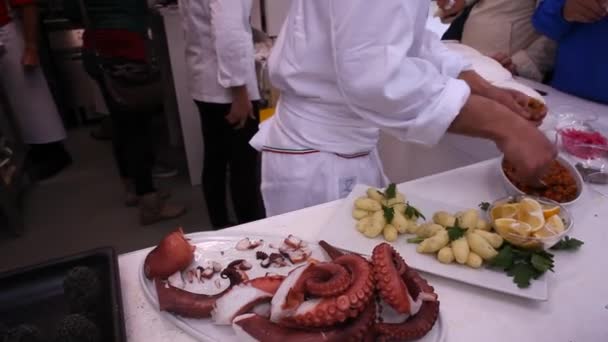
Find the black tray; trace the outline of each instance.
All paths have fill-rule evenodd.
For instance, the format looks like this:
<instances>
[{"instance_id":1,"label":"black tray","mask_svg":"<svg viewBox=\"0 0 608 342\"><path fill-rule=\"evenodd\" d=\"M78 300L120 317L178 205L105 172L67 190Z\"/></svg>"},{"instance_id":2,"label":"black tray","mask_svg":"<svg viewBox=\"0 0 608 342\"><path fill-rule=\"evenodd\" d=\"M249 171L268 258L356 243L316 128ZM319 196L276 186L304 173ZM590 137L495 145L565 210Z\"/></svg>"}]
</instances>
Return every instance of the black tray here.
<instances>
[{"instance_id":1,"label":"black tray","mask_svg":"<svg viewBox=\"0 0 608 342\"><path fill-rule=\"evenodd\" d=\"M102 297L97 321L103 342L119 342L126 341L120 288L120 281L117 260L114 249L107 247L93 250L0 274L0 322L10 327L22 324L32 324L37 326L45 336L52 336L57 323L70 312L63 289L63 281L65 276L74 266L86 266L96 271L99 275L102 287Z\"/></svg>"}]
</instances>

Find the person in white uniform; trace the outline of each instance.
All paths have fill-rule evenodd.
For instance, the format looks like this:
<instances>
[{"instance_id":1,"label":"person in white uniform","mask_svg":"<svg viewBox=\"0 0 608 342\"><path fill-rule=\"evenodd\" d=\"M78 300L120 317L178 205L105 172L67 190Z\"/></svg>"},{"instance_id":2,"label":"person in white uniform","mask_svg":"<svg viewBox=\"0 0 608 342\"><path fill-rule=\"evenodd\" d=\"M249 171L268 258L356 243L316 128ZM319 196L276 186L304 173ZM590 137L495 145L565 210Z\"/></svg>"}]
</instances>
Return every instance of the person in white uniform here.
<instances>
[{"instance_id":1,"label":"person in white uniform","mask_svg":"<svg viewBox=\"0 0 608 342\"><path fill-rule=\"evenodd\" d=\"M46 179L58 173L73 162L63 145L63 141L66 137L64 126L42 70L39 65L37 33L38 35L38 16L35 2L31 0L0 0L0 41L2 46L0 50L0 90L3 91L14 120L19 129L23 142L30 145L29 157L34 165L29 174L36 180ZM22 20L17 16L20 11Z\"/></svg>"},{"instance_id":2,"label":"person in white uniform","mask_svg":"<svg viewBox=\"0 0 608 342\"><path fill-rule=\"evenodd\" d=\"M255 70L254 48L250 20L253 0L180 0L180 6L184 20L184 27L186 34L186 56L189 73L189 83L191 95L199 109L204 140L204 161L202 179L203 190L212 224L217 229L235 224L229 221L227 205L226 184L227 167L230 168L230 181L231 197L238 223L245 223L265 217L260 190L259 153L249 145L249 140L258 132L259 118L257 101L260 99Z\"/></svg>"},{"instance_id":3,"label":"person in white uniform","mask_svg":"<svg viewBox=\"0 0 608 342\"><path fill-rule=\"evenodd\" d=\"M526 110L528 97L520 93L494 87L471 70L467 62L441 44L438 37L425 28L429 9L429 0L384 0L372 3L364 0L294 0L270 59L270 75L272 83L282 92L275 116L263 124L251 144L262 151L262 191L267 214L271 216L345 197L357 182L379 187L387 184L376 148L381 129L402 140L427 145L435 145L447 131L493 140L509 161L518 166L522 177L531 179L541 175L556 153L555 148L535 126L542 120L544 114L536 116Z\"/></svg>"}]
</instances>

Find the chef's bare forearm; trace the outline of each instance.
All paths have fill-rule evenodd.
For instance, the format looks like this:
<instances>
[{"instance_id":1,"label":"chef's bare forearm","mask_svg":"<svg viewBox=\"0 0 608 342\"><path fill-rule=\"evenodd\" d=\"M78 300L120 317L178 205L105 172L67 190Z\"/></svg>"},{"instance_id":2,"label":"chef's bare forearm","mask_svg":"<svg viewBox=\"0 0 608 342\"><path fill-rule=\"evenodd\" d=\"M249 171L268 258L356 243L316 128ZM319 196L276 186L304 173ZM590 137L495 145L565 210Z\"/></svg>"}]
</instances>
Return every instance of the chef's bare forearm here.
<instances>
[{"instance_id":1,"label":"chef's bare forearm","mask_svg":"<svg viewBox=\"0 0 608 342\"><path fill-rule=\"evenodd\" d=\"M471 89L472 94L484 96L488 97L488 93L493 87L489 82L482 77L476 72L472 70L468 70L463 72L459 75L459 79L464 80L468 84Z\"/></svg>"},{"instance_id":2,"label":"chef's bare forearm","mask_svg":"<svg viewBox=\"0 0 608 342\"><path fill-rule=\"evenodd\" d=\"M232 87L231 89L233 97L234 100L247 101L249 101L249 97L247 87L246 85L244 85L240 86Z\"/></svg>"},{"instance_id":3,"label":"chef's bare forearm","mask_svg":"<svg viewBox=\"0 0 608 342\"><path fill-rule=\"evenodd\" d=\"M488 139L493 141L499 145L510 136L521 129L529 129L530 124L524 119L512 112L507 108L494 101L479 95L471 95L462 109L460 113L452 123L448 130L449 132L468 136Z\"/></svg>"},{"instance_id":4,"label":"chef's bare forearm","mask_svg":"<svg viewBox=\"0 0 608 342\"><path fill-rule=\"evenodd\" d=\"M38 45L38 10L35 4L30 5L26 5L22 7L23 27L24 31L24 35L25 47L28 49L37 49Z\"/></svg>"}]
</instances>

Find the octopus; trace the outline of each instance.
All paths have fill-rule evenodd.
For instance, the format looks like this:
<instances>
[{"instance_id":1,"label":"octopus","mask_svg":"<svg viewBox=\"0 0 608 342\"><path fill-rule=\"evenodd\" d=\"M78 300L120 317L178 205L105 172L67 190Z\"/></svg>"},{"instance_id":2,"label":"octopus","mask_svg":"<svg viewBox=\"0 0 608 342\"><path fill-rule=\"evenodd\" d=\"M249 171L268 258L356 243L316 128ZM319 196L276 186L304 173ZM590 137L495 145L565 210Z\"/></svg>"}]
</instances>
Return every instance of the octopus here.
<instances>
[{"instance_id":1,"label":"octopus","mask_svg":"<svg viewBox=\"0 0 608 342\"><path fill-rule=\"evenodd\" d=\"M191 293L174 286L170 282L169 272L179 272L184 270L187 258L180 256L181 263L170 260L164 264L173 266L163 269L154 264L156 258L150 258L150 273L155 284L161 311L167 311L187 318L210 319L217 325L231 326L241 340L252 340L274 342L353 341L412 341L425 336L435 325L439 312L439 302L433 288L386 242L375 247L369 260L359 254L342 251L321 240L320 245L329 256L330 261L322 262L311 259L295 268L285 276L268 274L263 277L252 279L244 278L238 267L226 267L220 276L230 279L230 285L219 294L209 295ZM177 231L170 239L184 239L171 245L184 251L193 249L183 243L186 239ZM240 265L244 261L238 260L233 265ZM289 242L299 242L294 237Z\"/></svg>"}]
</instances>

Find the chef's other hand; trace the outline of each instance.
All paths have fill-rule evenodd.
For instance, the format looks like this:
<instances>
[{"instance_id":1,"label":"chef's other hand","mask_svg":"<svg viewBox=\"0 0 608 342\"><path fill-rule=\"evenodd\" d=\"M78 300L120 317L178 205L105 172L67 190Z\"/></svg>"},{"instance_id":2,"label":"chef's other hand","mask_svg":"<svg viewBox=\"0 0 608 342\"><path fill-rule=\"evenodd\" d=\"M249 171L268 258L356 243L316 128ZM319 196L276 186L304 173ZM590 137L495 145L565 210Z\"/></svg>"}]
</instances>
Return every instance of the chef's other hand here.
<instances>
[{"instance_id":1,"label":"chef's other hand","mask_svg":"<svg viewBox=\"0 0 608 342\"><path fill-rule=\"evenodd\" d=\"M527 104L528 97L520 92L512 91L504 88L500 88L495 86L491 86L486 92L483 96L487 97L505 106L510 109L510 110L527 119L529 119L530 115L526 108Z\"/></svg>"},{"instance_id":2,"label":"chef's other hand","mask_svg":"<svg viewBox=\"0 0 608 342\"><path fill-rule=\"evenodd\" d=\"M453 0L453 4L450 8L450 0L437 0L437 4L440 9L442 9L443 13L443 18L445 18L450 17L459 13L464 9L465 5L465 0Z\"/></svg>"},{"instance_id":3,"label":"chef's other hand","mask_svg":"<svg viewBox=\"0 0 608 342\"><path fill-rule=\"evenodd\" d=\"M563 16L565 20L570 22L591 23L596 22L607 16L608 16L608 10L604 4L604 0L566 0L563 10Z\"/></svg>"},{"instance_id":4,"label":"chef's other hand","mask_svg":"<svg viewBox=\"0 0 608 342\"><path fill-rule=\"evenodd\" d=\"M24 67L29 68L33 68L38 66L39 64L39 57L38 52L36 48L28 47L26 47L23 53L21 62Z\"/></svg>"},{"instance_id":5,"label":"chef's other hand","mask_svg":"<svg viewBox=\"0 0 608 342\"><path fill-rule=\"evenodd\" d=\"M528 123L522 126L518 131L508 135L504 140L497 142L497 146L504 154L505 159L515 167L516 171L515 176L522 181L530 184L534 184L545 175L548 170L550 163L557 157L557 151L555 146L546 137L542 132L532 125Z\"/></svg>"},{"instance_id":6,"label":"chef's other hand","mask_svg":"<svg viewBox=\"0 0 608 342\"><path fill-rule=\"evenodd\" d=\"M246 123L249 118L255 119L253 112L253 108L249 98L246 86L241 86L233 88L233 100L229 114L226 116L226 120L236 129L240 129L244 127Z\"/></svg>"},{"instance_id":7,"label":"chef's other hand","mask_svg":"<svg viewBox=\"0 0 608 342\"><path fill-rule=\"evenodd\" d=\"M491 58L495 60L499 63L506 69L514 75L517 75L517 69L515 64L513 64L511 57L504 53L500 52L490 56Z\"/></svg>"}]
</instances>

